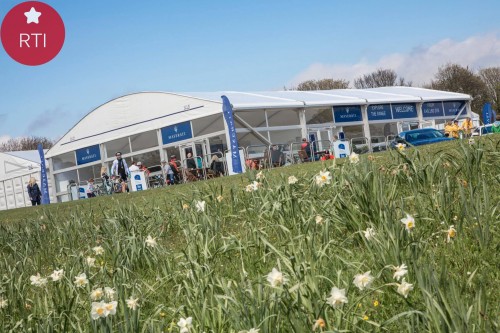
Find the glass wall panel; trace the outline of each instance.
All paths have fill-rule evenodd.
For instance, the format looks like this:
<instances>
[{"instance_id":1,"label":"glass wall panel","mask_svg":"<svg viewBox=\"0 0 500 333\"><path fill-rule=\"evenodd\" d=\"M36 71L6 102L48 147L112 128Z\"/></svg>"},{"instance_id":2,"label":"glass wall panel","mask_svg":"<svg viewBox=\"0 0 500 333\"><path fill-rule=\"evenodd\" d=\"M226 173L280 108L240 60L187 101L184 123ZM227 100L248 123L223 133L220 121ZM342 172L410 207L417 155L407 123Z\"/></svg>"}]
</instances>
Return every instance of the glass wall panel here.
<instances>
[{"instance_id":1,"label":"glass wall panel","mask_svg":"<svg viewBox=\"0 0 500 333\"><path fill-rule=\"evenodd\" d=\"M224 134L212 137L208 138L209 141L211 155L217 152L223 152L228 149L226 140L226 136Z\"/></svg>"},{"instance_id":2,"label":"glass wall panel","mask_svg":"<svg viewBox=\"0 0 500 333\"><path fill-rule=\"evenodd\" d=\"M113 157L114 156L116 152L120 152L123 154L127 154L131 152L129 142L129 137L124 137L126 138L122 138L108 142L104 144L107 158Z\"/></svg>"},{"instance_id":3,"label":"glass wall panel","mask_svg":"<svg viewBox=\"0 0 500 333\"><path fill-rule=\"evenodd\" d=\"M53 168L55 171L67 168L76 166L75 154L74 152L70 152L61 155L55 156L52 158Z\"/></svg>"},{"instance_id":4,"label":"glass wall panel","mask_svg":"<svg viewBox=\"0 0 500 333\"><path fill-rule=\"evenodd\" d=\"M271 142L274 144L289 144L295 142L301 142L302 137L301 134L301 130L299 129L289 129L291 130L270 131Z\"/></svg>"},{"instance_id":5,"label":"glass wall panel","mask_svg":"<svg viewBox=\"0 0 500 333\"><path fill-rule=\"evenodd\" d=\"M382 124L370 124L369 126L370 130L370 134L373 138L375 136L386 137L390 135L397 135L397 123L384 123Z\"/></svg>"},{"instance_id":6,"label":"glass wall panel","mask_svg":"<svg viewBox=\"0 0 500 333\"><path fill-rule=\"evenodd\" d=\"M333 121L333 114L331 106L330 108L318 109L306 109L305 115L306 117L306 123L309 124L319 124L332 123Z\"/></svg>"},{"instance_id":7,"label":"glass wall panel","mask_svg":"<svg viewBox=\"0 0 500 333\"><path fill-rule=\"evenodd\" d=\"M278 110L280 111L272 110L267 110L268 124L270 126L281 126L300 125L299 115L297 110Z\"/></svg>"},{"instance_id":8,"label":"glass wall panel","mask_svg":"<svg viewBox=\"0 0 500 333\"><path fill-rule=\"evenodd\" d=\"M193 131L195 137L204 135L224 130L223 116L220 114L214 115L193 120L192 121Z\"/></svg>"},{"instance_id":9,"label":"glass wall panel","mask_svg":"<svg viewBox=\"0 0 500 333\"><path fill-rule=\"evenodd\" d=\"M345 139L349 140L353 138L357 138L364 137L363 126L361 125L358 125L354 126L345 126L343 127L343 131L345 135Z\"/></svg>"},{"instance_id":10,"label":"glass wall panel","mask_svg":"<svg viewBox=\"0 0 500 333\"><path fill-rule=\"evenodd\" d=\"M75 170L71 170L73 171L69 171L58 174L55 174L54 177L56 185L56 192L66 192L67 190L67 186L71 183L77 183L78 181L77 171Z\"/></svg>"},{"instance_id":11,"label":"glass wall panel","mask_svg":"<svg viewBox=\"0 0 500 333\"><path fill-rule=\"evenodd\" d=\"M236 115L240 117L250 125L255 128L256 127L266 127L267 125L266 126L265 110L254 110L250 111L239 111L235 113ZM243 126L239 124L238 120L235 117L235 121L237 124L237 128L243 128Z\"/></svg>"},{"instance_id":12,"label":"glass wall panel","mask_svg":"<svg viewBox=\"0 0 500 333\"><path fill-rule=\"evenodd\" d=\"M155 150L150 152L134 155L132 157L133 161L136 162L140 162L147 167L156 166L160 165L161 163L160 154L159 150ZM128 163L128 159L127 162Z\"/></svg>"},{"instance_id":13,"label":"glass wall panel","mask_svg":"<svg viewBox=\"0 0 500 333\"><path fill-rule=\"evenodd\" d=\"M252 132L249 132L245 133L237 133L239 146L242 147L246 147L252 145L261 145L263 144L268 145L267 142L263 141L260 137L255 136ZM258 132L261 134L265 137L267 137L267 131L263 132Z\"/></svg>"},{"instance_id":14,"label":"glass wall panel","mask_svg":"<svg viewBox=\"0 0 500 333\"><path fill-rule=\"evenodd\" d=\"M101 164L97 164L99 165L96 165L80 168L78 170L79 181L82 182L87 181L91 178L95 179L100 177Z\"/></svg>"},{"instance_id":15,"label":"glass wall panel","mask_svg":"<svg viewBox=\"0 0 500 333\"><path fill-rule=\"evenodd\" d=\"M168 162L171 158L173 154L174 155L176 156L176 160L180 160L180 152L178 146L169 146L171 147L166 147L165 150L167 157L166 161L167 160Z\"/></svg>"},{"instance_id":16,"label":"glass wall panel","mask_svg":"<svg viewBox=\"0 0 500 333\"><path fill-rule=\"evenodd\" d=\"M132 151L138 151L158 146L158 139L156 130L154 131L144 132L139 134L133 135L130 138L131 143L132 147ZM123 150L122 153L124 153Z\"/></svg>"},{"instance_id":17,"label":"glass wall panel","mask_svg":"<svg viewBox=\"0 0 500 333\"><path fill-rule=\"evenodd\" d=\"M57 202L67 202L71 200L70 195L68 194L62 194L64 195L57 196Z\"/></svg>"}]
</instances>

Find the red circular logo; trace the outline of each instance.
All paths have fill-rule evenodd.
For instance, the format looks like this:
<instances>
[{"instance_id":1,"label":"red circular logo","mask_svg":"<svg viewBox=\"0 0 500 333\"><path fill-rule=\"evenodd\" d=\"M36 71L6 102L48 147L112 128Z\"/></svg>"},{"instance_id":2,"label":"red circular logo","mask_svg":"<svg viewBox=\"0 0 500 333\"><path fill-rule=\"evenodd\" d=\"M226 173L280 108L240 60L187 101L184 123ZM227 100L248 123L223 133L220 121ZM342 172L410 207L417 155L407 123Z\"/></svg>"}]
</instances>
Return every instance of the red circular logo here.
<instances>
[{"instance_id":1,"label":"red circular logo","mask_svg":"<svg viewBox=\"0 0 500 333\"><path fill-rule=\"evenodd\" d=\"M65 35L65 29L64 24L59 14L50 6L42 2L34 1L28 1L17 5L8 12L3 21L0 30L0 35L3 46L10 57L21 64L32 66L42 65L53 59L60 51L64 43Z\"/></svg>"}]
</instances>

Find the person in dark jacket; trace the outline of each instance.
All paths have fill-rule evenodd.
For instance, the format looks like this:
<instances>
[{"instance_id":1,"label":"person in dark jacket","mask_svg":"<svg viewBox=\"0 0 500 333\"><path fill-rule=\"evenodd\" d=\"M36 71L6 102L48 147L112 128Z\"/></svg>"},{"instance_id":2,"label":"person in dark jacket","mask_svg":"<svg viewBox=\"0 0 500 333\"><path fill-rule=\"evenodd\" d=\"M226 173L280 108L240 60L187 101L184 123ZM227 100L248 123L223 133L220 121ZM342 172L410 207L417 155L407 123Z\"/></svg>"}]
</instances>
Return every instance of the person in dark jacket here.
<instances>
[{"instance_id":1,"label":"person in dark jacket","mask_svg":"<svg viewBox=\"0 0 500 333\"><path fill-rule=\"evenodd\" d=\"M27 192L32 204L32 206L40 205L41 203L41 192L39 187L34 177L31 177L29 182L27 186Z\"/></svg>"}]
</instances>

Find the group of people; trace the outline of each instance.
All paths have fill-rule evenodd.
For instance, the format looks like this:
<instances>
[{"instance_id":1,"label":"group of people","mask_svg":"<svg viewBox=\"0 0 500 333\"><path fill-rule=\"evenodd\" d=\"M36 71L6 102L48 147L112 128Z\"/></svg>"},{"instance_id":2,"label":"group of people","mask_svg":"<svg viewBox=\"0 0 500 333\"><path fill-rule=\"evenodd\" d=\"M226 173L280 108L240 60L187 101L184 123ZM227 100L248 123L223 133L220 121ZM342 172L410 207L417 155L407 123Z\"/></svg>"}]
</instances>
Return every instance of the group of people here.
<instances>
[{"instance_id":1,"label":"group of people","mask_svg":"<svg viewBox=\"0 0 500 333\"><path fill-rule=\"evenodd\" d=\"M461 130L466 137L470 136L473 128L474 127L472 121L470 117L467 117L460 127L459 124L458 120L450 121L447 122L444 128L445 136L453 138L459 138L459 133Z\"/></svg>"}]
</instances>

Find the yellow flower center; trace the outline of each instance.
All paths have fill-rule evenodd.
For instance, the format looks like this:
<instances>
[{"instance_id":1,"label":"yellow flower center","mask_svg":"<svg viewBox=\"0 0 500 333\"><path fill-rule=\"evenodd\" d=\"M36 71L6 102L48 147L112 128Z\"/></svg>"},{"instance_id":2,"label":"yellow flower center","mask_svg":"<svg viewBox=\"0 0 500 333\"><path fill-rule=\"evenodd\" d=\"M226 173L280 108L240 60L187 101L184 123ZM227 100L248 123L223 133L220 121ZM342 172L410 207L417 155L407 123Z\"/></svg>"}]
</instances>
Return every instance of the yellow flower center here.
<instances>
[{"instance_id":1,"label":"yellow flower center","mask_svg":"<svg viewBox=\"0 0 500 333\"><path fill-rule=\"evenodd\" d=\"M412 229L414 227L414 223L411 221L410 220L407 224L407 227L408 229Z\"/></svg>"},{"instance_id":2,"label":"yellow flower center","mask_svg":"<svg viewBox=\"0 0 500 333\"><path fill-rule=\"evenodd\" d=\"M367 315L364 315L363 318L363 320L367 321L369 318Z\"/></svg>"},{"instance_id":3,"label":"yellow flower center","mask_svg":"<svg viewBox=\"0 0 500 333\"><path fill-rule=\"evenodd\" d=\"M102 315L104 314L104 309L102 308L98 308L96 311L97 314L101 316Z\"/></svg>"},{"instance_id":4,"label":"yellow flower center","mask_svg":"<svg viewBox=\"0 0 500 333\"><path fill-rule=\"evenodd\" d=\"M321 180L326 181L327 179L328 178L324 175L320 177L323 179Z\"/></svg>"},{"instance_id":5,"label":"yellow flower center","mask_svg":"<svg viewBox=\"0 0 500 333\"><path fill-rule=\"evenodd\" d=\"M377 307L379 306L379 301L377 300L375 300L373 304L376 308Z\"/></svg>"},{"instance_id":6,"label":"yellow flower center","mask_svg":"<svg viewBox=\"0 0 500 333\"><path fill-rule=\"evenodd\" d=\"M106 307L107 310L112 310L113 309L113 305L111 304L107 304Z\"/></svg>"},{"instance_id":7,"label":"yellow flower center","mask_svg":"<svg viewBox=\"0 0 500 333\"><path fill-rule=\"evenodd\" d=\"M456 231L453 229L452 229L448 231L448 235L450 238L454 238L456 235Z\"/></svg>"}]
</instances>

